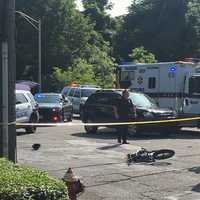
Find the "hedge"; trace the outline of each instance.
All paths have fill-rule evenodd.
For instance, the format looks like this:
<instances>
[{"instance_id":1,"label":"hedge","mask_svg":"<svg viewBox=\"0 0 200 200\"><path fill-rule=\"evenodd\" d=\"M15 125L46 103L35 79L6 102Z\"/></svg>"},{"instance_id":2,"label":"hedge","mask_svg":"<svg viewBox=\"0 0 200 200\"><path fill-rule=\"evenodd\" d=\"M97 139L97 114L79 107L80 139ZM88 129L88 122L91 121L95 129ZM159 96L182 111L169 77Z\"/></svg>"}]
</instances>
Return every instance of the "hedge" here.
<instances>
[{"instance_id":1,"label":"hedge","mask_svg":"<svg viewBox=\"0 0 200 200\"><path fill-rule=\"evenodd\" d=\"M63 181L57 179L49 176L47 173L33 168L22 166L13 163L3 158L0 158L0 200L68 200L67 188Z\"/></svg>"}]
</instances>

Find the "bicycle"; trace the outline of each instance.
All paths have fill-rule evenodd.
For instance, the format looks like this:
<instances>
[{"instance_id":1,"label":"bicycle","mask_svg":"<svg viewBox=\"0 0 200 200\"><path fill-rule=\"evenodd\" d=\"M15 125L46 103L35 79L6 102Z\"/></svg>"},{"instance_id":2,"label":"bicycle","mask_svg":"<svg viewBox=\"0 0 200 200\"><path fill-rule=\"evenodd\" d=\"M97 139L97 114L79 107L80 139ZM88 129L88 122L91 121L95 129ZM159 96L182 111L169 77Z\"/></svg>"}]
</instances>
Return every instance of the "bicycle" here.
<instances>
[{"instance_id":1,"label":"bicycle","mask_svg":"<svg viewBox=\"0 0 200 200\"><path fill-rule=\"evenodd\" d=\"M175 152L174 151L169 149L165 149L155 150L149 151L144 148L140 148L142 149L133 154L127 154L127 164L130 165L131 163L148 162L155 162L157 160L167 159L173 156L174 156Z\"/></svg>"}]
</instances>

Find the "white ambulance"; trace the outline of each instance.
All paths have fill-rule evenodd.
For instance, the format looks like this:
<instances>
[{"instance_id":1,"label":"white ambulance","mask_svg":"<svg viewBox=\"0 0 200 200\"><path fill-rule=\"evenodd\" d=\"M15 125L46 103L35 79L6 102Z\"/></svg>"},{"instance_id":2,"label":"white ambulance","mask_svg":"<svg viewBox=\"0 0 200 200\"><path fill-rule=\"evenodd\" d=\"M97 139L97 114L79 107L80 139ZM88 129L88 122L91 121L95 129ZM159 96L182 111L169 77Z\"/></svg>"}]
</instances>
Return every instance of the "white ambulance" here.
<instances>
[{"instance_id":1,"label":"white ambulance","mask_svg":"<svg viewBox=\"0 0 200 200\"><path fill-rule=\"evenodd\" d=\"M124 64L118 66L118 78L119 86L123 88L125 84L131 89L143 92L147 94L156 100L160 107L173 109L177 111L179 117L192 117L200 115L200 64L192 62L176 61L178 62L165 62L149 64ZM195 121L191 121L185 122L180 124L180 126L199 126L199 120Z\"/></svg>"}]
</instances>

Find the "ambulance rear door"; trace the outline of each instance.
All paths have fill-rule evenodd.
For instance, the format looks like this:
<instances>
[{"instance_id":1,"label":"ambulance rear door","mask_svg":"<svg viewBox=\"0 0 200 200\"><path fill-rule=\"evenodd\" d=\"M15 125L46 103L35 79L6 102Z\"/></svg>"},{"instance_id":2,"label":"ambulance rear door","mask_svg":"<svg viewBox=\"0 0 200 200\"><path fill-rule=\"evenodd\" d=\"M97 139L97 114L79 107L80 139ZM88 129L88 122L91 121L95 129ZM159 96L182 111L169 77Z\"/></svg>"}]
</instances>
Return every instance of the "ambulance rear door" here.
<instances>
[{"instance_id":1,"label":"ambulance rear door","mask_svg":"<svg viewBox=\"0 0 200 200\"><path fill-rule=\"evenodd\" d=\"M185 94L183 106L183 113L190 115L196 114L200 114L200 74L190 74L190 75L186 77L185 92Z\"/></svg>"}]
</instances>

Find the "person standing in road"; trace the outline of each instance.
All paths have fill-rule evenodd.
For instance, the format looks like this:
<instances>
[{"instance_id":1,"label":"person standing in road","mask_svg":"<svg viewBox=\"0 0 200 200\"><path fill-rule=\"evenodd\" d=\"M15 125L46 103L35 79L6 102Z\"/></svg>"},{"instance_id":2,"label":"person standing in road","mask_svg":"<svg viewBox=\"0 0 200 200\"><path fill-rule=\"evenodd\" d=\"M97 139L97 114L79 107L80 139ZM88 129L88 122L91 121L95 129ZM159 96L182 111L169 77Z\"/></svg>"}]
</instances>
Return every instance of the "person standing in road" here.
<instances>
[{"instance_id":1,"label":"person standing in road","mask_svg":"<svg viewBox=\"0 0 200 200\"><path fill-rule=\"evenodd\" d=\"M129 93L127 89L125 89L122 93L122 97L119 101L116 108L114 110L116 119L120 122L126 122L130 121L130 115L132 115L134 111L134 107L132 102L129 98ZM120 125L117 129L118 135L117 139L118 143L126 144L130 144L127 142L128 126L129 125Z\"/></svg>"}]
</instances>

